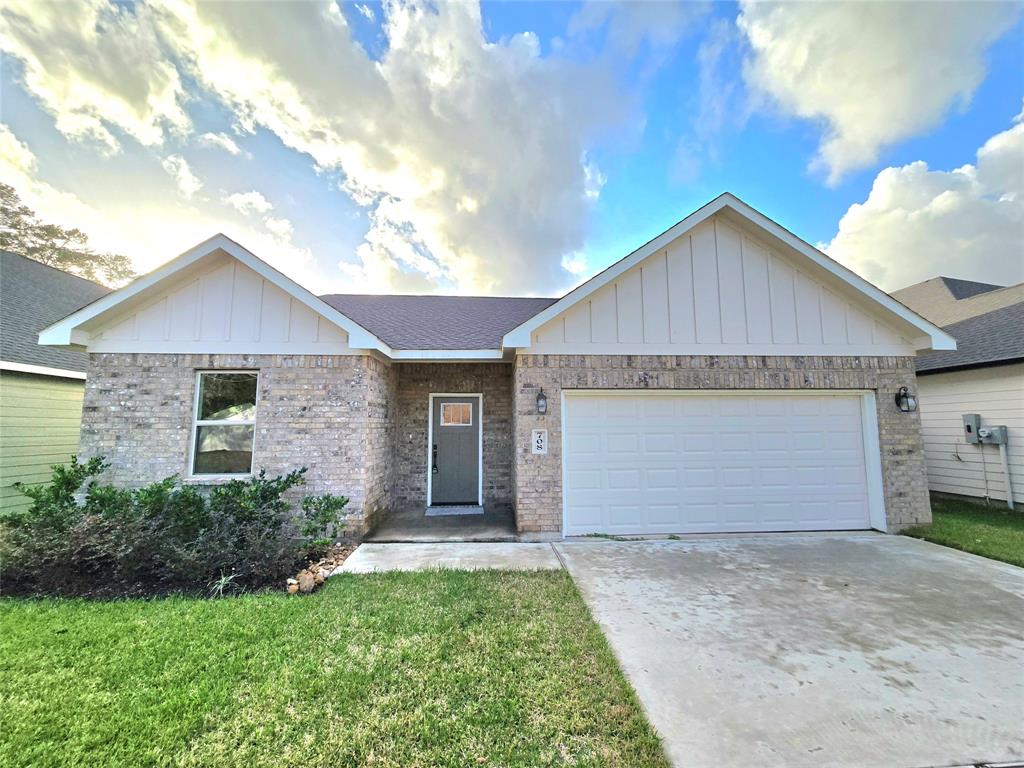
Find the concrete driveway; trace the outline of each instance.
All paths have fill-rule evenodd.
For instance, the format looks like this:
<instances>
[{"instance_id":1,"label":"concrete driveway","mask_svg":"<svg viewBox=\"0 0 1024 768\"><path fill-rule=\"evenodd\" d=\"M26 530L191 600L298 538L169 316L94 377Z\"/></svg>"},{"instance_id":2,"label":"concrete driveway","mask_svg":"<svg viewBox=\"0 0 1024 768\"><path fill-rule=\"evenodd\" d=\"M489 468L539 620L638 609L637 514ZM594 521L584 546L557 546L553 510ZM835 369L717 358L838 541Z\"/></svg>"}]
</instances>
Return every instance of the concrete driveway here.
<instances>
[{"instance_id":1,"label":"concrete driveway","mask_svg":"<svg viewBox=\"0 0 1024 768\"><path fill-rule=\"evenodd\" d=\"M748 766L878 766L914 768L1024 759L1024 570L904 537L869 534L767 536L676 541L570 542L555 545L604 631L675 764L689 768Z\"/></svg>"}]
</instances>

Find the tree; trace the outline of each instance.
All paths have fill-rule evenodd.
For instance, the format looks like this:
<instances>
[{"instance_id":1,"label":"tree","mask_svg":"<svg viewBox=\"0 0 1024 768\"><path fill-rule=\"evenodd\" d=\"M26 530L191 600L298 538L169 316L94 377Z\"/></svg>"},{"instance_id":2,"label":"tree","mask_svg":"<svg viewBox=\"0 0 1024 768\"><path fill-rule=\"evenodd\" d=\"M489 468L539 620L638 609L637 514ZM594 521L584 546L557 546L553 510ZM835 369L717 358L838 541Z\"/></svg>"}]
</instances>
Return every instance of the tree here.
<instances>
[{"instance_id":1,"label":"tree","mask_svg":"<svg viewBox=\"0 0 1024 768\"><path fill-rule=\"evenodd\" d=\"M124 255L109 253L98 253L89 247L87 234L78 229L67 229L58 225L42 223L30 208L23 204L13 187L0 182L0 249L11 251L40 262L88 279L111 285L120 284L136 276L129 259Z\"/></svg>"}]
</instances>

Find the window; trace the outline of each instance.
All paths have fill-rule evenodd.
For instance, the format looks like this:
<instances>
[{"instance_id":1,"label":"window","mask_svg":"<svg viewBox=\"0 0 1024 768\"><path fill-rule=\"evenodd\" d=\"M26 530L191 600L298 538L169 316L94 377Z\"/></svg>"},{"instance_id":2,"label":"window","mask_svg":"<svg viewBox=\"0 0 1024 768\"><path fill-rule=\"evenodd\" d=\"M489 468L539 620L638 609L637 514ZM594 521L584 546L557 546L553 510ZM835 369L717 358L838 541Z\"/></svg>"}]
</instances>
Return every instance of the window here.
<instances>
[{"instance_id":1,"label":"window","mask_svg":"<svg viewBox=\"0 0 1024 768\"><path fill-rule=\"evenodd\" d=\"M220 475L247 474L251 473L256 407L258 373L245 371L223 372L218 371L198 373L193 443L194 447L192 475Z\"/></svg>"},{"instance_id":2,"label":"window","mask_svg":"<svg viewBox=\"0 0 1024 768\"><path fill-rule=\"evenodd\" d=\"M472 426L472 403L441 403L440 426Z\"/></svg>"}]
</instances>

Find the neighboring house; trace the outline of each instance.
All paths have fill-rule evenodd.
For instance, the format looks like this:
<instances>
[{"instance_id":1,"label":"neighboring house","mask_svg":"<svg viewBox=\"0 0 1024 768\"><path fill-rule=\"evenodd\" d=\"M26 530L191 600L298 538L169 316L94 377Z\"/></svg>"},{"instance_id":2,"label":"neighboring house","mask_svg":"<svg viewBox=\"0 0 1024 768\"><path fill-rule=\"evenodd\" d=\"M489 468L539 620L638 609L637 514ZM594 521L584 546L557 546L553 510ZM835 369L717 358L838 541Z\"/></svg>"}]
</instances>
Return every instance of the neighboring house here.
<instances>
[{"instance_id":1,"label":"neighboring house","mask_svg":"<svg viewBox=\"0 0 1024 768\"><path fill-rule=\"evenodd\" d=\"M917 360L920 406L929 488L934 491L1006 501L1006 481L998 446L968 443L964 433L963 414L980 414L983 426L1004 425L1008 427L1007 455L1012 494L1017 503L1024 503L1024 283L1004 288L941 277L896 292L892 295L929 318L960 318L943 329L957 340L958 350L923 353ZM946 295L935 288L949 285Z\"/></svg>"},{"instance_id":2,"label":"neighboring house","mask_svg":"<svg viewBox=\"0 0 1024 768\"><path fill-rule=\"evenodd\" d=\"M1024 301L1024 282L1007 287L940 276L893 292L892 296L932 322L944 327L951 324Z\"/></svg>"},{"instance_id":3,"label":"neighboring house","mask_svg":"<svg viewBox=\"0 0 1024 768\"><path fill-rule=\"evenodd\" d=\"M10 485L15 482L42 483L50 478L50 465L67 462L78 449L80 422L87 357L86 353L38 345L38 334L41 329L88 303L110 292L108 288L13 253L0 251L0 511L25 506L29 501Z\"/></svg>"},{"instance_id":4,"label":"neighboring house","mask_svg":"<svg viewBox=\"0 0 1024 768\"><path fill-rule=\"evenodd\" d=\"M42 332L41 343L88 349L90 358L80 453L108 457L110 481L132 486L179 473L187 483L207 484L262 468L275 473L306 465L309 490L345 493L364 527L388 509L457 504L510 504L523 536L861 529L895 530L930 519L918 413L901 411L893 400L902 386L916 391L915 356L920 350L956 348L949 335L731 195L724 194L565 296L556 299L314 295L221 234Z\"/></svg>"}]
</instances>

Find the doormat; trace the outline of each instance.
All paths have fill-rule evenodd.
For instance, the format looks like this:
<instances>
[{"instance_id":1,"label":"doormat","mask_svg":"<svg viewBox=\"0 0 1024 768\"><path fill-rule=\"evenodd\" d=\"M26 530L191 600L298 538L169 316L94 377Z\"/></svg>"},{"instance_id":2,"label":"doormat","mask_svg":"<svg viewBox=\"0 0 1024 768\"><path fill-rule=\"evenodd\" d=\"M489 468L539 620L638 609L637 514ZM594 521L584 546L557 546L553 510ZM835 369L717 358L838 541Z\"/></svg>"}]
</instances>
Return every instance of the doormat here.
<instances>
[{"instance_id":1,"label":"doormat","mask_svg":"<svg viewBox=\"0 0 1024 768\"><path fill-rule=\"evenodd\" d=\"M468 515L474 515L483 514L484 510L482 506L466 505L457 505L453 506L432 506L427 508L425 512L426 516L445 516Z\"/></svg>"}]
</instances>

